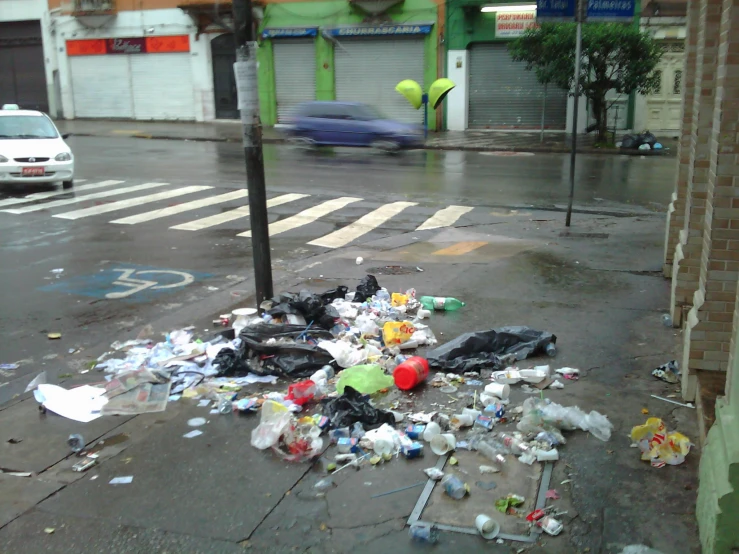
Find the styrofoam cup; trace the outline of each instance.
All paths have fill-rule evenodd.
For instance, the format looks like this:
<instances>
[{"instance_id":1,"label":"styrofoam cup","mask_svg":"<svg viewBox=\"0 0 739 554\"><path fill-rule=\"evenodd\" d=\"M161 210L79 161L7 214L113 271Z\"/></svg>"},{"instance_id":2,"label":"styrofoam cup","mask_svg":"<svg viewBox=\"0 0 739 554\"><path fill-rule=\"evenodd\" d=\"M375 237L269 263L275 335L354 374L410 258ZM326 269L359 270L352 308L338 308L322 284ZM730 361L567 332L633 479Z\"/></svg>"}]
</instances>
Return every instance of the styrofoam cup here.
<instances>
[{"instance_id":1,"label":"styrofoam cup","mask_svg":"<svg viewBox=\"0 0 739 554\"><path fill-rule=\"evenodd\" d=\"M425 429L423 433L423 439L429 443L433 437L441 434L441 429L438 423L432 421L427 424Z\"/></svg>"},{"instance_id":2,"label":"styrofoam cup","mask_svg":"<svg viewBox=\"0 0 739 554\"><path fill-rule=\"evenodd\" d=\"M485 514L479 514L475 520L475 525L482 537L488 540L493 539L498 536L500 530L500 526L498 522Z\"/></svg>"},{"instance_id":3,"label":"styrofoam cup","mask_svg":"<svg viewBox=\"0 0 739 554\"><path fill-rule=\"evenodd\" d=\"M454 414L451 419L450 425L454 428L459 429L464 427L468 427L472 426L474 422L474 418L470 415L464 414Z\"/></svg>"},{"instance_id":4,"label":"styrofoam cup","mask_svg":"<svg viewBox=\"0 0 739 554\"><path fill-rule=\"evenodd\" d=\"M485 392L495 396L502 399L508 399L510 392L510 386L507 384L493 383L489 383L485 388Z\"/></svg>"},{"instance_id":5,"label":"styrofoam cup","mask_svg":"<svg viewBox=\"0 0 739 554\"><path fill-rule=\"evenodd\" d=\"M462 410L462 414L472 416L473 420L477 418L482 412L479 410L477 410L469 408L465 408Z\"/></svg>"},{"instance_id":6,"label":"styrofoam cup","mask_svg":"<svg viewBox=\"0 0 739 554\"><path fill-rule=\"evenodd\" d=\"M441 434L433 436L429 444L433 453L440 456L454 450L456 446L456 437L452 434Z\"/></svg>"}]
</instances>

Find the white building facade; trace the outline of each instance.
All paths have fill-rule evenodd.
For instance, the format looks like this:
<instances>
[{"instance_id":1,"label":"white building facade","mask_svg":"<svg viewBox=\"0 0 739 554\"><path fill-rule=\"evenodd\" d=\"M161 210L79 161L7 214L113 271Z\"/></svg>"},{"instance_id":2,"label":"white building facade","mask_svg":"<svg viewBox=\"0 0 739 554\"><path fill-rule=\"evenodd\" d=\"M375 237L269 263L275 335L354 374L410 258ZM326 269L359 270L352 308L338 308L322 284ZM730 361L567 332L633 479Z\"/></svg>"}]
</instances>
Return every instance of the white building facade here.
<instances>
[{"instance_id":1,"label":"white building facade","mask_svg":"<svg viewBox=\"0 0 739 554\"><path fill-rule=\"evenodd\" d=\"M49 35L55 51L55 64L50 68L58 82L56 102L62 107L58 115L66 119L84 118L187 121L207 121L215 118L212 59L210 45L212 34L199 34L193 20L182 10L176 8L120 12L110 15L77 16L52 14L49 23Z\"/></svg>"}]
</instances>

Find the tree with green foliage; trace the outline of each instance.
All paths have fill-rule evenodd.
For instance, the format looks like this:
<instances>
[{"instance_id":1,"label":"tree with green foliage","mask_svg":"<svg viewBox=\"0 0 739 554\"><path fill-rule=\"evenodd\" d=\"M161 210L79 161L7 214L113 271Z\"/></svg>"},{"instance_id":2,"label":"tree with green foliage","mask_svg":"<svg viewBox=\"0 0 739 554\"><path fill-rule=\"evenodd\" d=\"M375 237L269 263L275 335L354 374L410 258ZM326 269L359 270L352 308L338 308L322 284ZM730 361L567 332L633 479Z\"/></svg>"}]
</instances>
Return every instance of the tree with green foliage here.
<instances>
[{"instance_id":1,"label":"tree with green foliage","mask_svg":"<svg viewBox=\"0 0 739 554\"><path fill-rule=\"evenodd\" d=\"M582 25L582 52L579 91L590 101L597 124L598 142L607 143L607 116L608 108L606 96L610 89L622 94L629 94L635 91L645 95L653 91L659 86L659 76L655 69L662 55L662 47L652 37L635 26L616 23L590 23ZM509 52L514 60L525 62L527 70L534 70L540 83L550 83L569 91L574 90L574 74L576 43L576 23L544 23L539 27L530 29L509 44Z\"/></svg>"}]
</instances>

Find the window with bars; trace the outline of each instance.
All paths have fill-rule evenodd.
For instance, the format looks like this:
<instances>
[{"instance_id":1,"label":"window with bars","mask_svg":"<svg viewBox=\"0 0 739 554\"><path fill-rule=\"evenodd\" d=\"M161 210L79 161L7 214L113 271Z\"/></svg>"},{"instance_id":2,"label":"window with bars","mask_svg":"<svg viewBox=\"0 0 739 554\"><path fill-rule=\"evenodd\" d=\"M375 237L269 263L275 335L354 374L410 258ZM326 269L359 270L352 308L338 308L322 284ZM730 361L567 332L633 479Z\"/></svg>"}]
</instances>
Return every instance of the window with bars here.
<instances>
[{"instance_id":1,"label":"window with bars","mask_svg":"<svg viewBox=\"0 0 739 554\"><path fill-rule=\"evenodd\" d=\"M681 94L682 86L682 80L683 70L676 70L674 74L673 85L673 94L677 95Z\"/></svg>"},{"instance_id":2,"label":"window with bars","mask_svg":"<svg viewBox=\"0 0 739 554\"><path fill-rule=\"evenodd\" d=\"M661 94L662 90L662 79L663 75L661 70L656 70L655 73L656 81L656 85L653 92L655 94Z\"/></svg>"}]
</instances>

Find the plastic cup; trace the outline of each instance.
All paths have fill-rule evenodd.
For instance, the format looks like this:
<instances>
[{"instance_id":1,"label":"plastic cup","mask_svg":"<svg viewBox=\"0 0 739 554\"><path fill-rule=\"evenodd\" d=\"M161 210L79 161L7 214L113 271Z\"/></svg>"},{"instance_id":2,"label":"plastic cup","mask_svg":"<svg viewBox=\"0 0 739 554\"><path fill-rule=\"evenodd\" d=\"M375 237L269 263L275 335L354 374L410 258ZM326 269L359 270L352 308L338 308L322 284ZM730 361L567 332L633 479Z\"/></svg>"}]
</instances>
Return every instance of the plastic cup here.
<instances>
[{"instance_id":1,"label":"plastic cup","mask_svg":"<svg viewBox=\"0 0 739 554\"><path fill-rule=\"evenodd\" d=\"M497 537L500 531L500 526L498 522L485 514L479 514L475 520L475 526L483 538L489 540Z\"/></svg>"},{"instance_id":2,"label":"plastic cup","mask_svg":"<svg viewBox=\"0 0 739 554\"><path fill-rule=\"evenodd\" d=\"M441 429L438 423L434 422L431 422L427 424L423 434L423 439L428 442L432 442L431 441L433 437L441 434Z\"/></svg>"},{"instance_id":3,"label":"plastic cup","mask_svg":"<svg viewBox=\"0 0 739 554\"><path fill-rule=\"evenodd\" d=\"M440 456L454 450L456 446L456 437L452 434L440 434L433 436L430 442L430 447L433 453Z\"/></svg>"},{"instance_id":4,"label":"plastic cup","mask_svg":"<svg viewBox=\"0 0 739 554\"><path fill-rule=\"evenodd\" d=\"M448 474L440 481L447 495L456 500L462 499L467 493L467 488L464 482L455 475L451 474Z\"/></svg>"},{"instance_id":5,"label":"plastic cup","mask_svg":"<svg viewBox=\"0 0 739 554\"><path fill-rule=\"evenodd\" d=\"M489 383L485 388L485 392L492 395L504 400L508 398L510 393L510 386L507 384L493 383Z\"/></svg>"},{"instance_id":6,"label":"plastic cup","mask_svg":"<svg viewBox=\"0 0 739 554\"><path fill-rule=\"evenodd\" d=\"M474 418L470 415L464 414L456 414L452 416L450 424L453 428L459 429L464 427L468 427L472 426L474 422Z\"/></svg>"}]
</instances>

